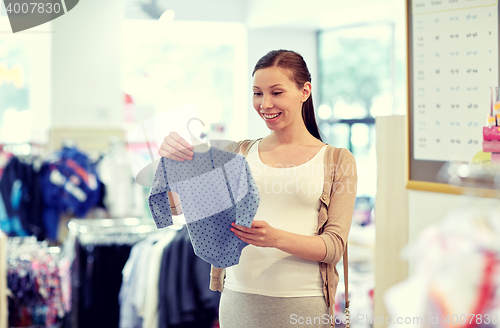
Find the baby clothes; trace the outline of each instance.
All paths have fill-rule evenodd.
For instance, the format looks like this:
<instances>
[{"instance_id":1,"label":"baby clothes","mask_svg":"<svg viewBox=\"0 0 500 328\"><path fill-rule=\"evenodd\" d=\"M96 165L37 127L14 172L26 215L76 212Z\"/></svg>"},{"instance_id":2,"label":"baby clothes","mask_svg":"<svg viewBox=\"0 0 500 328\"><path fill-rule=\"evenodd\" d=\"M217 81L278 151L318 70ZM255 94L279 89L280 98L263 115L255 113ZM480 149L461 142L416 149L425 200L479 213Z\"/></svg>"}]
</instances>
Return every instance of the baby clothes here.
<instances>
[{"instance_id":1,"label":"baby clothes","mask_svg":"<svg viewBox=\"0 0 500 328\"><path fill-rule=\"evenodd\" d=\"M160 160L148 198L150 210L158 228L162 228L173 224L171 208L169 202L168 191L176 192L179 196L184 213L191 241L196 255L217 268L225 268L238 264L242 249L248 245L237 237L230 230L232 221L241 226L250 227L260 202L259 194L247 162L242 155L212 147L207 152L194 152L193 159L189 161L177 161L165 158Z\"/></svg>"}]
</instances>

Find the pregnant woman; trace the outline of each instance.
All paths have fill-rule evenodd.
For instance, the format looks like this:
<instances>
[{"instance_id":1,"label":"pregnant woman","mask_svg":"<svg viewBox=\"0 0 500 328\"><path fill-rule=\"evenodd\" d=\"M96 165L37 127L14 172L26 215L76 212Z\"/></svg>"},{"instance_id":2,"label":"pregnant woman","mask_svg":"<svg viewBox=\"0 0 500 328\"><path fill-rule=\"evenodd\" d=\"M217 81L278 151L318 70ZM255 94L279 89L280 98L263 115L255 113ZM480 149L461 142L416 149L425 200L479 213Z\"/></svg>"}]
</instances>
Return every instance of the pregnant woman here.
<instances>
[{"instance_id":1,"label":"pregnant woman","mask_svg":"<svg viewBox=\"0 0 500 328\"><path fill-rule=\"evenodd\" d=\"M332 327L332 314L339 275L335 267L344 253L351 223L356 196L357 173L355 159L347 149L339 149L322 142L316 122L311 93L311 77L306 64L301 55L295 52L286 50L276 50L268 53L258 61L253 71L253 108L270 130L270 134L258 139L239 143L241 153L245 155L260 194L260 204L250 228L232 224L231 230L238 238L250 244L242 250L240 263L224 270L212 268L212 289L222 291L219 312L220 328L271 328L304 326L309 327ZM191 145L173 131L165 139L159 151L161 156L180 161L192 159L193 154ZM334 184L329 183L330 174L334 174ZM330 166L331 170L325 170L325 164Z\"/></svg>"}]
</instances>

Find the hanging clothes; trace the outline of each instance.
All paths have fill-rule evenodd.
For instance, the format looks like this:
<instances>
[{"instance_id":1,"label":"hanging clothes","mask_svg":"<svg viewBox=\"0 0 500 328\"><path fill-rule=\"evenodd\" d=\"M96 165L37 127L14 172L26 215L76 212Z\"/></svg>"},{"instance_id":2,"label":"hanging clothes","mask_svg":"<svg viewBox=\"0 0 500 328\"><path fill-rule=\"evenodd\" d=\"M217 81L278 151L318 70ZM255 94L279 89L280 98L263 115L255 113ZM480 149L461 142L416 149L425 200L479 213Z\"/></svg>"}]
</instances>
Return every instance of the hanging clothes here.
<instances>
[{"instance_id":1,"label":"hanging clothes","mask_svg":"<svg viewBox=\"0 0 500 328\"><path fill-rule=\"evenodd\" d=\"M176 228L168 229L152 235L132 247L129 258L122 271L123 275L119 298L120 302L120 328L157 328L161 327L180 328L212 328L216 324L220 293L209 290L210 271L211 265L195 255L186 225L180 229Z\"/></svg>"},{"instance_id":2,"label":"hanging clothes","mask_svg":"<svg viewBox=\"0 0 500 328\"><path fill-rule=\"evenodd\" d=\"M157 244L162 244L166 245L176 235L176 231L171 229L167 229L159 234L155 234L136 244L132 248L129 258L122 271L122 283L119 294L120 308L120 322L119 327L124 328L140 328L144 326L143 323L146 310L146 300L153 296L151 293L146 296L148 292L147 288L150 268L150 264L153 259L153 250ZM158 279L156 279L156 285L153 292L158 295ZM157 305L152 309L157 309ZM161 261L156 258L155 261Z\"/></svg>"},{"instance_id":3,"label":"hanging clothes","mask_svg":"<svg viewBox=\"0 0 500 328\"><path fill-rule=\"evenodd\" d=\"M0 229L4 232L9 236L19 236L21 237L28 236L28 232L23 229L19 215L19 210L22 197L22 184L20 180L16 180L12 186L9 202L8 202L11 206L12 211L9 216L5 208L4 203L2 199L0 199Z\"/></svg>"},{"instance_id":4,"label":"hanging clothes","mask_svg":"<svg viewBox=\"0 0 500 328\"><path fill-rule=\"evenodd\" d=\"M194 250L197 255L217 268L225 268L239 263L240 256L242 249L248 245L230 231L231 223L250 227L260 202L260 197L249 167L244 157L235 153L211 147L207 152L195 152L191 161L176 161L161 157L154 179L148 200L151 213L156 224L160 228L173 224L168 192L176 192L179 196L186 220Z\"/></svg>"},{"instance_id":5,"label":"hanging clothes","mask_svg":"<svg viewBox=\"0 0 500 328\"><path fill-rule=\"evenodd\" d=\"M155 226L138 219L75 219L70 221L70 236L75 246L76 252L73 267L73 279L74 287L73 299L76 310L72 314L71 328L99 327L119 327L120 321L120 299L129 292L120 292L123 281L122 273L131 253L132 247L144 241L152 234L157 233Z\"/></svg>"},{"instance_id":6,"label":"hanging clothes","mask_svg":"<svg viewBox=\"0 0 500 328\"><path fill-rule=\"evenodd\" d=\"M477 207L462 199L463 204L447 214L443 221L428 227L420 234L416 242L409 249L409 254L417 265L411 276L406 280L390 288L385 295L386 306L391 317L415 317L425 318L425 321L412 322L411 327L425 327L431 324L436 327L447 327L451 324L466 327L496 327L500 300L499 290L500 286L500 242L498 237L500 233L500 202L496 200L485 200L485 205Z\"/></svg>"},{"instance_id":7,"label":"hanging clothes","mask_svg":"<svg viewBox=\"0 0 500 328\"><path fill-rule=\"evenodd\" d=\"M101 181L103 182L107 190L104 201L105 205L110 217L116 218L125 217L137 217L143 215L144 194L141 186L135 182L129 155L124 143L119 141L111 142L110 150L99 162L97 166L97 171Z\"/></svg>"},{"instance_id":8,"label":"hanging clothes","mask_svg":"<svg viewBox=\"0 0 500 328\"><path fill-rule=\"evenodd\" d=\"M42 186L43 198L45 206L43 214L43 219L48 238L55 240L57 237L57 230L60 214L70 212L76 217L84 217L88 211L102 200L102 185L98 178L95 167L84 153L80 152L77 148L63 147L63 149L52 155L48 160L48 166L42 175Z\"/></svg>"},{"instance_id":9,"label":"hanging clothes","mask_svg":"<svg viewBox=\"0 0 500 328\"><path fill-rule=\"evenodd\" d=\"M169 229L168 233L152 246L150 253L150 261L148 268L144 299L144 303L142 327L145 328L159 328L159 295L160 273L163 254L165 249L177 234L177 231ZM120 327L125 328L125 325Z\"/></svg>"},{"instance_id":10,"label":"hanging clothes","mask_svg":"<svg viewBox=\"0 0 500 328\"><path fill-rule=\"evenodd\" d=\"M6 249L7 245L7 236L0 230L0 328L7 328L8 320L8 309L7 286L6 278L7 276L7 253Z\"/></svg>"},{"instance_id":11,"label":"hanging clothes","mask_svg":"<svg viewBox=\"0 0 500 328\"><path fill-rule=\"evenodd\" d=\"M34 326L53 327L61 322L66 313L63 306L65 300L61 291L64 278L59 270L59 256L53 255L45 242L37 242L35 237L21 239L10 239L7 248L7 284L11 293L8 304L9 310L9 326L18 327L29 327Z\"/></svg>"},{"instance_id":12,"label":"hanging clothes","mask_svg":"<svg viewBox=\"0 0 500 328\"><path fill-rule=\"evenodd\" d=\"M159 328L211 328L217 317L217 311L220 300L220 293L209 289L211 265L200 258L194 253L187 228L182 228L164 250L161 264L159 288Z\"/></svg>"},{"instance_id":13,"label":"hanging clothes","mask_svg":"<svg viewBox=\"0 0 500 328\"><path fill-rule=\"evenodd\" d=\"M119 327L123 327L138 328L142 327L142 320L138 314L138 310L134 301L134 294L138 289L137 287L138 283L137 272L139 269L139 265L140 259L143 254L143 251L146 246L146 242L140 242L131 249L130 255L122 271L122 283L119 294L120 310L120 316Z\"/></svg>"},{"instance_id":14,"label":"hanging clothes","mask_svg":"<svg viewBox=\"0 0 500 328\"><path fill-rule=\"evenodd\" d=\"M140 292L141 287L139 287L142 283L139 277L139 272L145 269L143 262L147 261L152 244L151 240L147 239L138 243L132 247L129 257L122 271L122 283L119 294L120 310L120 318L119 327L123 327L138 328L142 327L142 319L139 315L139 303L136 298L136 294Z\"/></svg>"},{"instance_id":15,"label":"hanging clothes","mask_svg":"<svg viewBox=\"0 0 500 328\"><path fill-rule=\"evenodd\" d=\"M43 221L43 213L44 207L41 183L41 176L45 173L47 166L43 164L39 165L32 159L28 160L13 156L6 167L0 181L0 187L1 199L3 203L0 207L0 217L2 224L2 230L13 236L22 236L31 235L36 236L40 241L46 238L46 230ZM2 218L2 207L4 208L7 219Z\"/></svg>"},{"instance_id":16,"label":"hanging clothes","mask_svg":"<svg viewBox=\"0 0 500 328\"><path fill-rule=\"evenodd\" d=\"M79 297L78 302L78 327L83 328L87 327L100 328L119 327L119 293L122 282L122 271L129 257L132 245L126 244L106 244L102 245L96 244L79 245L79 288L78 293Z\"/></svg>"}]
</instances>

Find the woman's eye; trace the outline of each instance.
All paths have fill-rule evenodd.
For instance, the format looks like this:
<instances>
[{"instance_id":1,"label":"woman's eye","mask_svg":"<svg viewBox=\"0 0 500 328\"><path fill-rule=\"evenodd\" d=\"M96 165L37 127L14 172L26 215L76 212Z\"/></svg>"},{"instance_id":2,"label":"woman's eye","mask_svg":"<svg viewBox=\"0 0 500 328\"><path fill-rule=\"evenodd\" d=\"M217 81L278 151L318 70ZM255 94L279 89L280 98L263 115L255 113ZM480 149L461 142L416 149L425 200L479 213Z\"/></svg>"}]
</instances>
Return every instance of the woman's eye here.
<instances>
[{"instance_id":1,"label":"woman's eye","mask_svg":"<svg viewBox=\"0 0 500 328\"><path fill-rule=\"evenodd\" d=\"M258 92L254 92L253 95L255 96L259 96L262 94Z\"/></svg>"},{"instance_id":2,"label":"woman's eye","mask_svg":"<svg viewBox=\"0 0 500 328\"><path fill-rule=\"evenodd\" d=\"M272 94L277 95L282 94L282 92L275 92Z\"/></svg>"}]
</instances>

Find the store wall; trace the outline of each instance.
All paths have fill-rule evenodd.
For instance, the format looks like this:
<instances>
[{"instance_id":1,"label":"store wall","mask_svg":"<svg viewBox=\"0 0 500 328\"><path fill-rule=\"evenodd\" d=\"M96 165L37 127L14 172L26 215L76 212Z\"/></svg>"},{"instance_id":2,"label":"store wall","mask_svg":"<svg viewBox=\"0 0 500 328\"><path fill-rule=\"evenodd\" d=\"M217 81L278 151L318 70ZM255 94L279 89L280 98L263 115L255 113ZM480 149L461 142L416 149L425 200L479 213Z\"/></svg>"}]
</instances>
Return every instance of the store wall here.
<instances>
[{"instance_id":1,"label":"store wall","mask_svg":"<svg viewBox=\"0 0 500 328\"><path fill-rule=\"evenodd\" d=\"M247 132L244 138L254 138L266 136L270 131L255 111L252 104L252 89L253 81L251 75L254 67L259 58L271 50L280 48L293 50L299 52L305 59L312 74L313 86L318 83L317 68L317 41L316 32L309 30L295 30L279 28L248 28L247 56L248 60L247 74L248 80L246 94L248 99L247 114ZM175 19L185 21L214 21L247 23L251 10L255 5L255 1L214 0L209 2L201 0L188 0L186 1L173 1L169 3L169 8L175 12ZM318 93L313 90L313 102L318 105Z\"/></svg>"},{"instance_id":2,"label":"store wall","mask_svg":"<svg viewBox=\"0 0 500 328\"><path fill-rule=\"evenodd\" d=\"M251 88L253 84L251 74L258 59L272 49L290 49L299 52L305 59L312 74L313 86L318 83L317 68L317 41L316 32L311 30L294 30L289 28L285 29L277 27L273 28L259 28L253 27L248 29L247 57L248 61L247 73L248 80L246 93L248 101L247 112L248 121L246 138L254 138L266 136L270 131L262 120L253 109ZM214 0L209 2L202 0L188 0L186 1L175 1L169 2L169 8L175 12L175 19L185 21L214 21L247 23L252 9L255 5L255 1ZM313 90L313 102L318 105L318 93Z\"/></svg>"},{"instance_id":3,"label":"store wall","mask_svg":"<svg viewBox=\"0 0 500 328\"><path fill-rule=\"evenodd\" d=\"M104 3L93 0L78 3L78 9L53 21L52 52L52 109L51 122L53 128L72 127L117 127L121 124L123 103L120 84L120 35L121 7L126 3L121 0L111 0ZM318 81L316 47L316 32L274 28L248 30L248 86L246 91L248 102L248 137L252 138L267 135L269 131L262 120L254 111L251 100L252 70L257 60L269 50L282 48L294 50L302 54L307 62L313 78L313 88ZM175 10L175 20L190 21L221 21L246 22L247 1L218 0L209 3L197 0L175 1L169 4L169 9ZM318 105L318 93L313 90L313 99ZM89 17L92 17L92 24L89 24Z\"/></svg>"},{"instance_id":4,"label":"store wall","mask_svg":"<svg viewBox=\"0 0 500 328\"><path fill-rule=\"evenodd\" d=\"M120 84L120 55L121 23L123 11L122 6L124 2L120 0L89 0L80 2L73 10L53 21L52 48L52 128L69 127L115 127L120 125L123 111L123 100Z\"/></svg>"},{"instance_id":5,"label":"store wall","mask_svg":"<svg viewBox=\"0 0 500 328\"><path fill-rule=\"evenodd\" d=\"M388 315L383 301L386 290L408 277L408 263L400 258L400 254L408 242L409 222L408 190L406 189L407 177L407 160L404 155L407 151L406 133L406 116L393 115L376 117L377 149L377 194L375 206L376 228L374 268L375 287L374 298L374 317L380 318ZM375 328L385 326L385 324L374 324Z\"/></svg>"}]
</instances>

